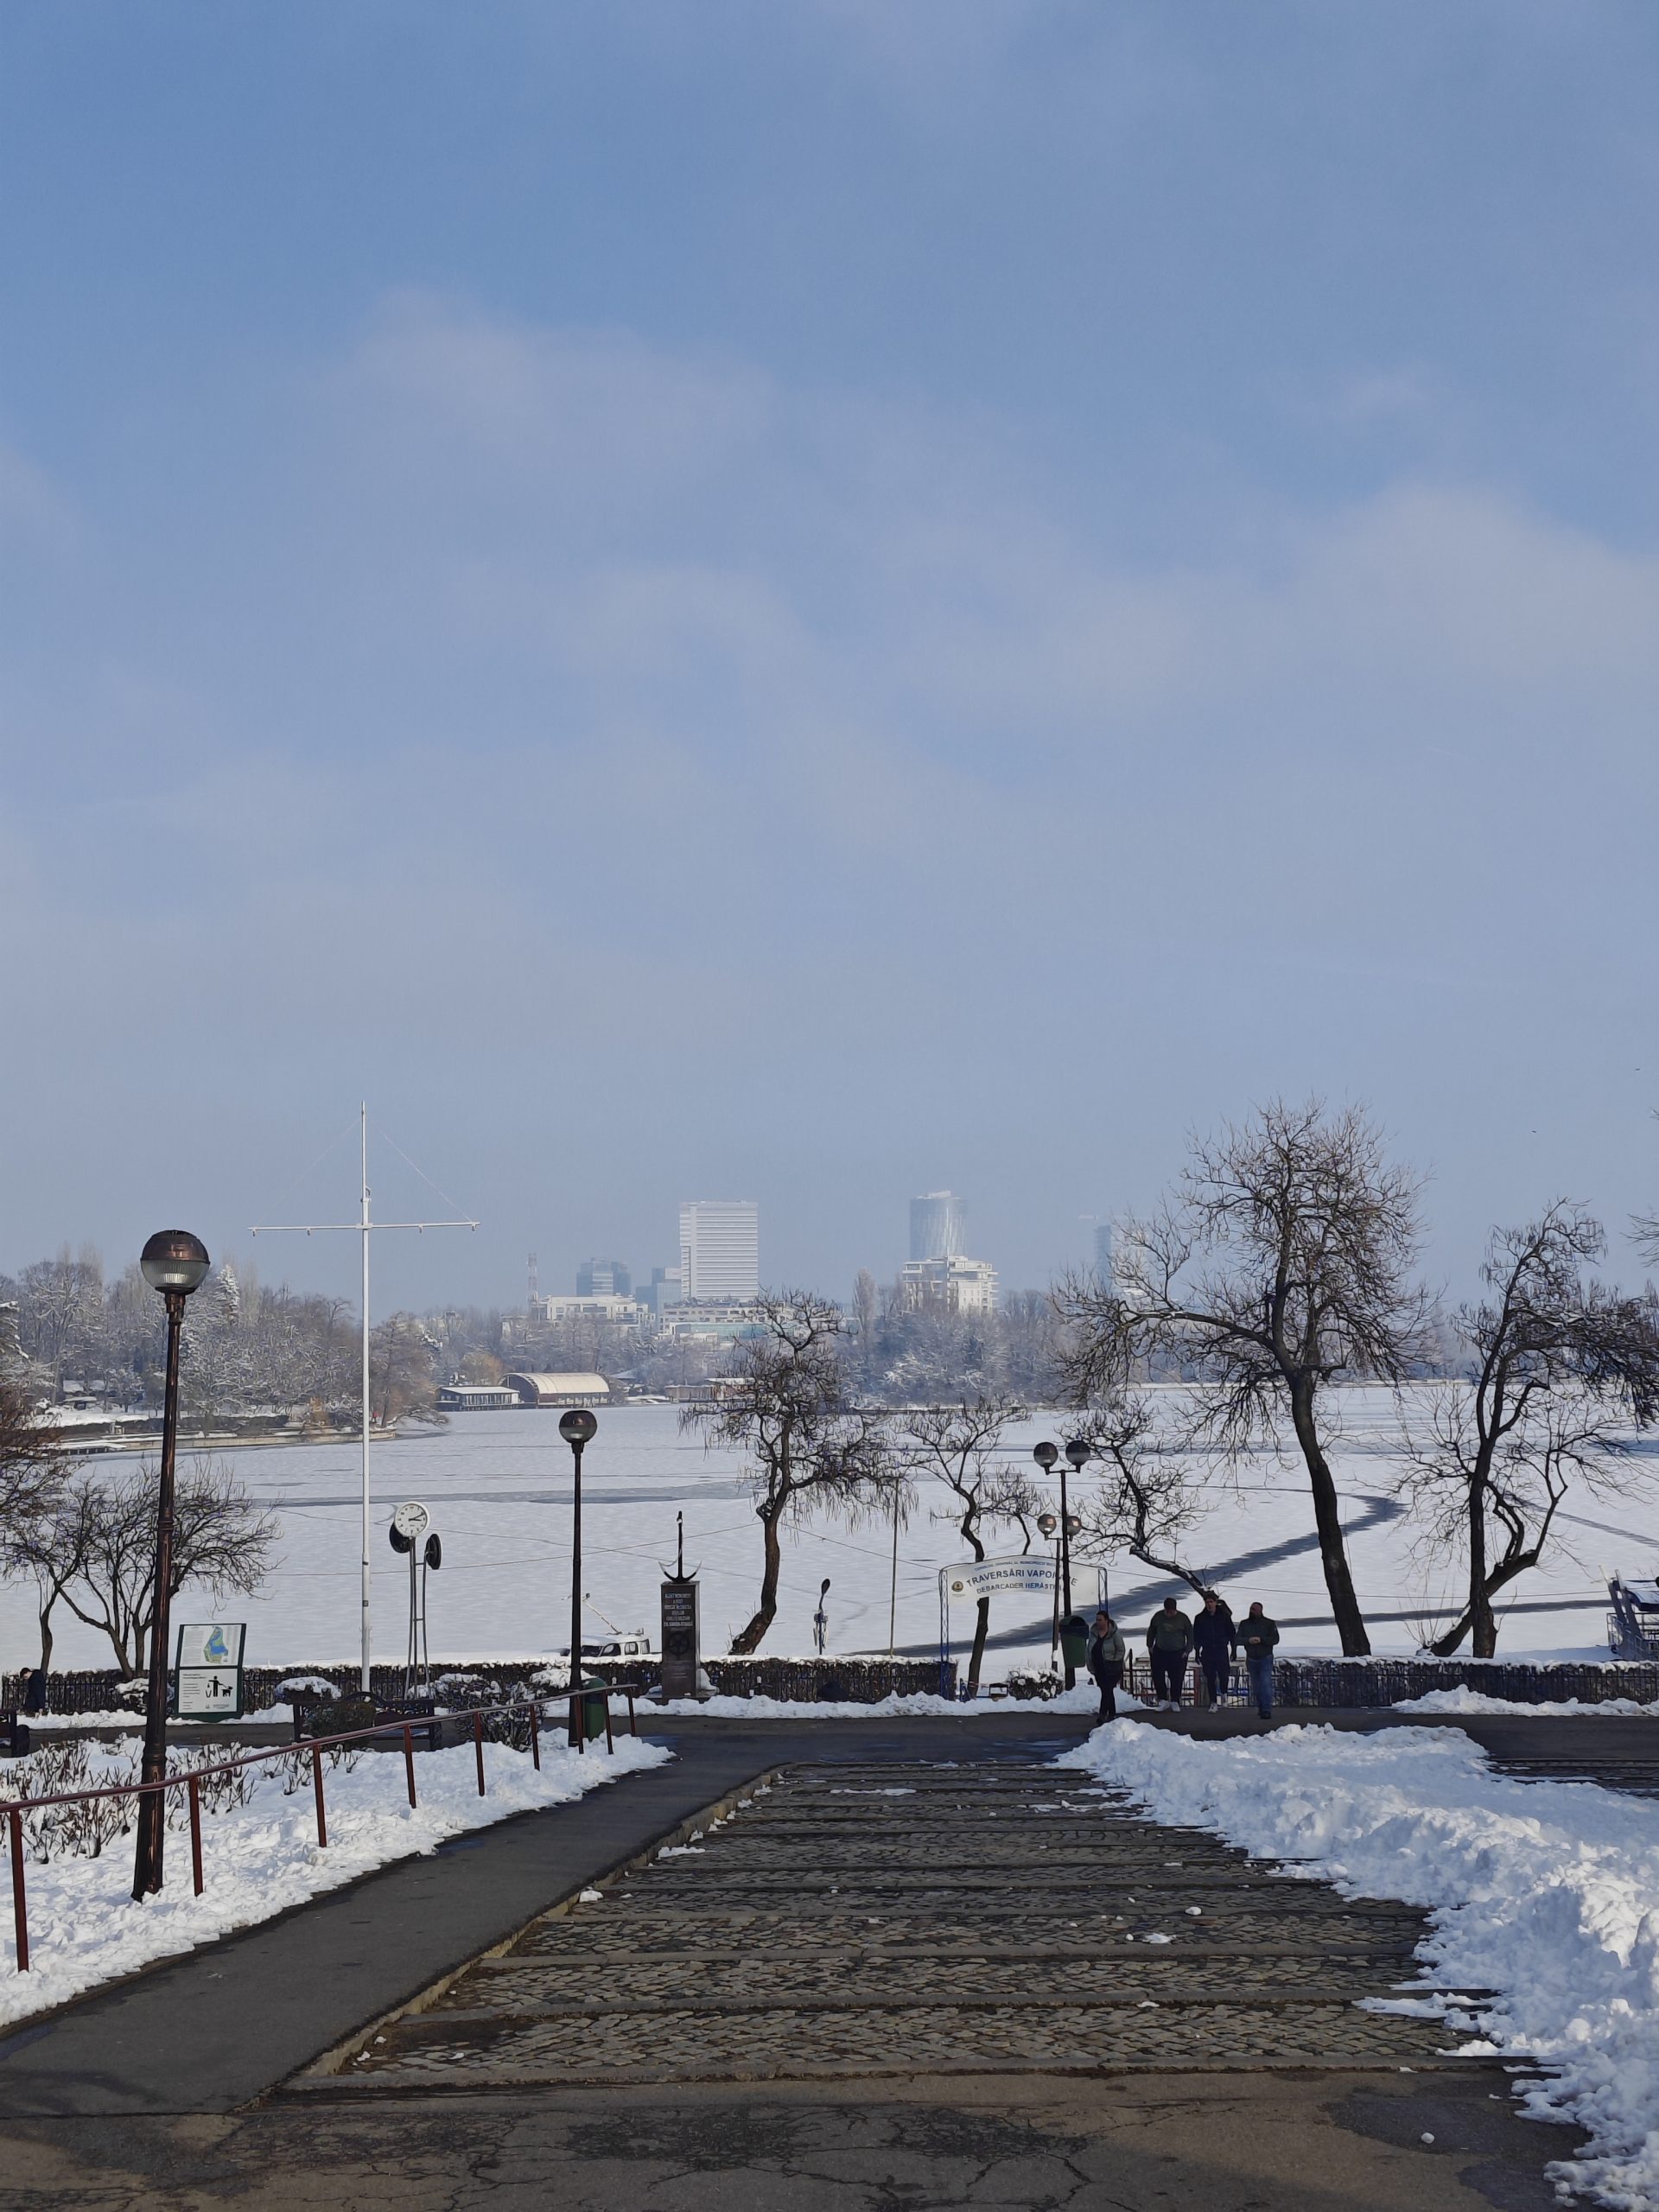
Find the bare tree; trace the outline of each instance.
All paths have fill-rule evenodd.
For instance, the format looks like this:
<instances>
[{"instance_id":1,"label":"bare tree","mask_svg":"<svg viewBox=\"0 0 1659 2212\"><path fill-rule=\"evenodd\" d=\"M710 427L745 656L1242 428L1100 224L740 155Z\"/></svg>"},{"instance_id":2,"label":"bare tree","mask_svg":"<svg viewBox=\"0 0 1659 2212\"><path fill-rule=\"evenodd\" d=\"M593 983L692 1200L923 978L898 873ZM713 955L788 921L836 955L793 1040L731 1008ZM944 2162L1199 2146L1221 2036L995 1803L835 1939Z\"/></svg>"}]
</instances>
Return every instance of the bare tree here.
<instances>
[{"instance_id":1,"label":"bare tree","mask_svg":"<svg viewBox=\"0 0 1659 2212\"><path fill-rule=\"evenodd\" d=\"M154 1469L143 1463L111 1483L86 1475L68 1484L56 1516L54 1560L64 1602L82 1623L108 1636L118 1667L128 1676L143 1671L153 1610L156 1515ZM277 1522L254 1505L240 1483L222 1463L196 1459L181 1471L177 1484L170 1598L194 1582L213 1599L255 1590L269 1571L278 1534Z\"/></svg>"},{"instance_id":2,"label":"bare tree","mask_svg":"<svg viewBox=\"0 0 1659 2212\"><path fill-rule=\"evenodd\" d=\"M1099 1491L1084 1497L1078 1506L1083 1525L1077 1548L1085 1556L1112 1558L1124 1553L1149 1567L1178 1579L1201 1594L1208 1584L1203 1573L1181 1562L1181 1541L1196 1517L1198 1509L1184 1452L1161 1452L1154 1445L1154 1416L1147 1399L1127 1389L1088 1411L1075 1433L1090 1445L1102 1477Z\"/></svg>"},{"instance_id":3,"label":"bare tree","mask_svg":"<svg viewBox=\"0 0 1659 2212\"><path fill-rule=\"evenodd\" d=\"M702 1432L706 1446L737 1446L750 1453L755 1511L763 1530L763 1570L758 1609L730 1645L734 1655L755 1651L776 1618L783 1524L827 1504L856 1517L881 1507L892 1511L903 1477L892 1452L884 1414L854 1404L844 1366L842 1314L835 1305L810 1293L763 1293L757 1302L764 1332L741 1342L718 1398L684 1408L680 1426Z\"/></svg>"},{"instance_id":4,"label":"bare tree","mask_svg":"<svg viewBox=\"0 0 1659 2212\"><path fill-rule=\"evenodd\" d=\"M58 1592L41 1586L31 1555L51 1527L67 1477L57 1434L31 1408L16 1375L0 1374L0 1578L35 1577L40 1593L37 1609L42 1639L42 1666L48 1664L51 1647L50 1615Z\"/></svg>"},{"instance_id":5,"label":"bare tree","mask_svg":"<svg viewBox=\"0 0 1659 2212\"><path fill-rule=\"evenodd\" d=\"M1535 1223L1493 1233L1480 1274L1491 1297L1460 1310L1457 1319L1471 1355L1467 1380L1436 1391L1426 1428L1407 1432L1410 1468L1403 1481L1434 1548L1454 1546L1466 1566L1467 1597L1458 1619L1431 1647L1449 1656L1471 1635L1474 1657L1492 1657L1497 1641L1496 1594L1540 1562L1560 1508L1574 1479L1596 1492L1626 1484L1631 1428L1649 1426L1659 1414L1659 1309L1651 1294L1633 1297L1586 1277L1606 1248L1602 1225L1580 1206L1558 1200Z\"/></svg>"},{"instance_id":6,"label":"bare tree","mask_svg":"<svg viewBox=\"0 0 1659 2212\"><path fill-rule=\"evenodd\" d=\"M915 1409L903 1421L901 1455L911 1474L939 1481L952 1495L954 1504L935 1518L951 1520L976 1561L987 1556L981 1529L999 1522L1017 1522L1026 1532L1026 1549L1030 1548L1028 1522L1042 1503L1020 1467L1009 1467L1000 1457L1002 1435L1010 1422L1024 1417L1024 1409L1006 1398L982 1398L957 1405ZM977 1599L976 1630L967 1677L971 1694L979 1685L988 1630L989 1597Z\"/></svg>"},{"instance_id":7,"label":"bare tree","mask_svg":"<svg viewBox=\"0 0 1659 2212\"><path fill-rule=\"evenodd\" d=\"M1057 1309L1071 1330L1060 1358L1073 1402L1088 1403L1155 1363L1190 1376L1186 1432L1191 1443L1236 1459L1258 1444L1282 1450L1287 1427L1306 1465L1327 1592L1344 1655L1364 1655L1371 1648L1348 1562L1334 1479L1327 1459L1326 1387L1348 1379L1400 1380L1417 1356L1433 1304L1414 1274L1420 1238L1419 1179L1386 1160L1382 1135L1357 1107L1328 1116L1319 1100L1294 1108L1277 1101L1213 1140L1194 1141L1177 1190L1148 1219L1122 1221L1114 1230L1114 1284L1106 1288L1089 1272L1071 1276L1055 1292Z\"/></svg>"}]
</instances>

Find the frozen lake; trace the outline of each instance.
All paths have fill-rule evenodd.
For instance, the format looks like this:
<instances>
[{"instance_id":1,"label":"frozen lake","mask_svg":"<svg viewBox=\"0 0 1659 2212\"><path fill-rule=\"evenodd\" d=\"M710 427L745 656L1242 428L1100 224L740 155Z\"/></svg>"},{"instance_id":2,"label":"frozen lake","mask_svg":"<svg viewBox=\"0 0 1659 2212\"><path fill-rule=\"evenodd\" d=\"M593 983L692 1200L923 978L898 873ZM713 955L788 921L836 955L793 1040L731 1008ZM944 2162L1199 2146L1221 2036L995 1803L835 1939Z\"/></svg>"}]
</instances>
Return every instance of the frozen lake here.
<instances>
[{"instance_id":1,"label":"frozen lake","mask_svg":"<svg viewBox=\"0 0 1659 2212\"><path fill-rule=\"evenodd\" d=\"M425 1502L443 1539L444 1565L429 1586L430 1647L435 1660L550 1653L569 1642L569 1454L550 1410L459 1415L446 1427L373 1446L375 1655L403 1657L408 1569L386 1541L392 1507L404 1497ZM753 1609L761 1543L741 1458L706 1452L669 1407L622 1407L601 1414L583 1485L588 1634L657 1624L659 1567L673 1560L676 1510L685 1512L687 1565L701 1567L705 1649L720 1652ZM292 1665L354 1659L357 1650L359 1455L353 1442L226 1452L248 1489L282 1523L279 1565L257 1597L211 1608L186 1592L173 1618L246 1618L250 1662ZM1185 1550L1216 1578L1238 1613L1256 1597L1285 1627L1288 1649L1334 1650L1305 1483L1296 1467L1260 1459L1231 1486L1219 1486ZM1450 1594L1451 1574L1412 1554L1413 1530L1389 1493L1393 1409L1385 1392L1345 1394L1343 1442L1335 1455L1357 1580L1377 1649L1414 1649L1424 1606ZM1569 1499L1568 1554L1520 1582L1500 1650L1582 1650L1605 1643L1603 1567L1651 1575L1659 1563L1651 1491L1643 1498ZM830 1649L886 1651L892 1551L889 1524L854 1526L824 1516L788 1535L779 1616L764 1650L808 1652L820 1581L828 1575ZM947 1498L924 1491L899 1544L898 1644L919 1653L937 1649L938 1568L962 1555L952 1529L929 1517ZM1048 1650L1047 1609L1026 1599L993 1605L994 1675ZM0 1660L9 1669L36 1655L30 1586L0 1588ZM1111 1592L1128 1630L1140 1629L1166 1586L1130 1560L1111 1569ZM108 1646L59 1607L54 1664L108 1664ZM1049 1414L1008 1432L1007 1450L1025 1460L1040 1436L1065 1436L1064 1419ZM1074 1574L1076 1601L1093 1601L1092 1568ZM993 1552L1018 1550L1019 1538L999 1532L988 1540Z\"/></svg>"}]
</instances>

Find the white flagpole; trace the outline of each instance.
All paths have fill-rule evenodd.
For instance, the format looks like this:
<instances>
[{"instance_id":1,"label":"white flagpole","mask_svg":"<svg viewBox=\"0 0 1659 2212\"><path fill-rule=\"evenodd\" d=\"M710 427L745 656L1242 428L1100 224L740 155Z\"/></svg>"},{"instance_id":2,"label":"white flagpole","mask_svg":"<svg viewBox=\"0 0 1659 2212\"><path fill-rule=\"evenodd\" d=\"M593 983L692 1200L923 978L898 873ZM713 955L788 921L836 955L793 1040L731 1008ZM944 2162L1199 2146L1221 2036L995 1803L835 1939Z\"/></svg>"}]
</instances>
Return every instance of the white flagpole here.
<instances>
[{"instance_id":1,"label":"white flagpole","mask_svg":"<svg viewBox=\"0 0 1659 2212\"><path fill-rule=\"evenodd\" d=\"M370 1433L371 1424L370 1314L371 1195L368 1176L366 1102L361 1104L361 1540L360 1623L360 1686L366 1697L372 1686L371 1611L372 1570L371 1557Z\"/></svg>"},{"instance_id":2,"label":"white flagpole","mask_svg":"<svg viewBox=\"0 0 1659 2212\"><path fill-rule=\"evenodd\" d=\"M360 1424L361 1488L360 1535L360 1680L363 1694L369 1694L372 1686L372 1578L371 1549L372 1518L370 1480L371 1404L370 1351L371 1347L370 1263L372 1234L390 1229L423 1230L429 1228L464 1227L475 1230L480 1224L473 1219L378 1223L372 1220L368 1170L366 1102L360 1104L361 1183L359 1218L351 1224L254 1224L249 1233L324 1233L349 1230L359 1235L361 1243L361 1397Z\"/></svg>"}]
</instances>

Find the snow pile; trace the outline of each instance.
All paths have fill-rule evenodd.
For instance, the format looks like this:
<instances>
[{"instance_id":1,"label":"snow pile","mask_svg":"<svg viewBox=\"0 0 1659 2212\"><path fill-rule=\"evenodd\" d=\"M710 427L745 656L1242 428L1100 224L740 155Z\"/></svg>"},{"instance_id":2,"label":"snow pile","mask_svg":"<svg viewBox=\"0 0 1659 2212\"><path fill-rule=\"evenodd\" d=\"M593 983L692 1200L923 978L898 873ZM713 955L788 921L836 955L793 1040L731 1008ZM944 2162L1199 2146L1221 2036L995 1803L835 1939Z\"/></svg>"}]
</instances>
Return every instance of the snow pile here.
<instances>
[{"instance_id":1,"label":"snow pile","mask_svg":"<svg viewBox=\"0 0 1659 2212\"><path fill-rule=\"evenodd\" d=\"M1050 1699L981 1698L965 1703L932 1694L892 1694L877 1702L780 1700L766 1695L744 1696L713 1695L701 1700L676 1700L659 1706L649 1699L640 1701L640 1716L801 1719L939 1717L969 1719L1010 1712L1097 1714L1100 1692L1091 1682L1081 1682L1070 1692L1063 1691ZM1140 1703L1122 1689L1117 1693L1121 1707Z\"/></svg>"},{"instance_id":2,"label":"snow pile","mask_svg":"<svg viewBox=\"0 0 1659 2212\"><path fill-rule=\"evenodd\" d=\"M188 1834L168 1832L166 1887L141 1905L131 1900L132 1836L121 1836L96 1858L61 1857L25 1865L32 1971L17 1974L10 1943L0 1962L0 2024L48 2009L99 1984L280 1913L395 1859L429 1851L446 1838L522 1813L571 1802L596 1787L671 1757L665 1748L624 1736L611 1757L601 1750L581 1754L543 1740L539 1774L528 1755L496 1744L486 1747L487 1796L479 1797L473 1745L421 1754L416 1763L418 1808L408 1807L404 1758L397 1754L364 1753L353 1767L325 1768L328 1847L317 1848L308 1761L292 1795L284 1795L287 1761L255 1770L249 1802L203 1821L204 1894L192 1895ZM5 1770L10 1793L23 1795L28 1760Z\"/></svg>"},{"instance_id":3,"label":"snow pile","mask_svg":"<svg viewBox=\"0 0 1659 2212\"><path fill-rule=\"evenodd\" d=\"M1614 1717L1659 1717L1659 1703L1645 1703L1628 1699L1586 1701L1573 1699L1532 1703L1500 1699L1464 1686L1427 1693L1415 1699L1396 1700L1390 1710L1426 1714L1469 1714Z\"/></svg>"},{"instance_id":4,"label":"snow pile","mask_svg":"<svg viewBox=\"0 0 1659 2212\"><path fill-rule=\"evenodd\" d=\"M1558 2168L1560 2179L1628 2212L1659 2202L1659 1825L1652 1805L1593 1785L1524 1782L1494 1774L1478 1747L1459 1730L1403 1728L1363 1736L1317 1727L1288 1727L1269 1737L1208 1743L1148 1727L1103 1727L1060 1760L1130 1790L1160 1818L1211 1829L1254 1853L1313 1861L1287 1876L1327 1878L1346 1895L1402 1900L1432 1910L1432 1932L1420 1949L1435 1982L1497 1993L1469 2012L1448 2009L1452 2025L1478 2027L1481 2039L1462 2049L1543 2060L1553 2074L1522 2091L1532 2115L1577 2123L1591 2136L1586 2157Z\"/></svg>"}]
</instances>

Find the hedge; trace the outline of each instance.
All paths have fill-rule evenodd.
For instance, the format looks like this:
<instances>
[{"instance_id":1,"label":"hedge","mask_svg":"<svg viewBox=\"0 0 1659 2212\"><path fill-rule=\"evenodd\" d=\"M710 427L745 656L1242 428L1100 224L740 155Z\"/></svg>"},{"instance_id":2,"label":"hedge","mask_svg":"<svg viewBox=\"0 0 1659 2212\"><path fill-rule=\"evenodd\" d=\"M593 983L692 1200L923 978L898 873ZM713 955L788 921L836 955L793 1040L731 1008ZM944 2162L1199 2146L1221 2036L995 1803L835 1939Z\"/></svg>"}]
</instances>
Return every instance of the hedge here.
<instances>
[{"instance_id":1,"label":"hedge","mask_svg":"<svg viewBox=\"0 0 1659 2212\"><path fill-rule=\"evenodd\" d=\"M1555 1662L1286 1656L1277 1660L1274 1701L1282 1707L1379 1709L1436 1690L1460 1686L1522 1704L1623 1700L1659 1703L1659 1662ZM762 1656L709 1657L703 1663L710 1686L722 1696L765 1696L783 1702L876 1703L892 1694L957 1694L957 1671L953 1662L942 1675L938 1660ZM114 1670L79 1670L50 1675L47 1710L63 1714L110 1710L123 1677ZM354 1692L360 1678L355 1663L245 1669L245 1688L250 1714L270 1707L283 1680L305 1675L327 1678L342 1692ZM434 1664L432 1676L464 1675L501 1695L550 1667L544 1657ZM590 1674L655 1688L661 1675L658 1660L588 1660ZM404 1669L381 1664L372 1670L372 1694L385 1701L401 1696ZM1059 1679L1034 1674L1010 1678L1009 1687L1027 1696L1052 1694ZM0 1676L0 1707L11 1708L16 1695L16 1675ZM1132 1653L1127 1688L1145 1689L1140 1656Z\"/></svg>"},{"instance_id":2,"label":"hedge","mask_svg":"<svg viewBox=\"0 0 1659 2212\"><path fill-rule=\"evenodd\" d=\"M878 1702L891 1694L941 1694L941 1670L938 1660L762 1656L710 1657L703 1664L712 1688L722 1696L766 1696L786 1702ZM48 1712L63 1715L115 1709L123 1675L112 1669L52 1673L48 1679ZM245 1669L245 1707L250 1716L276 1705L277 1688L285 1680L310 1676L329 1680L341 1694L356 1692L361 1677L358 1665L330 1662L281 1668L253 1667ZM510 1661L433 1662L432 1678L464 1675L481 1687L504 1694L547 1669L564 1673L563 1662L524 1657ZM613 1681L632 1681L653 1688L660 1682L659 1660L588 1659L588 1672ZM384 1702L401 1698L404 1676L401 1665L376 1665L372 1671L372 1694ZM10 1709L16 1700L17 1676L0 1675L0 1707ZM957 1681L954 1664L945 1673L944 1694L955 1696Z\"/></svg>"}]
</instances>

